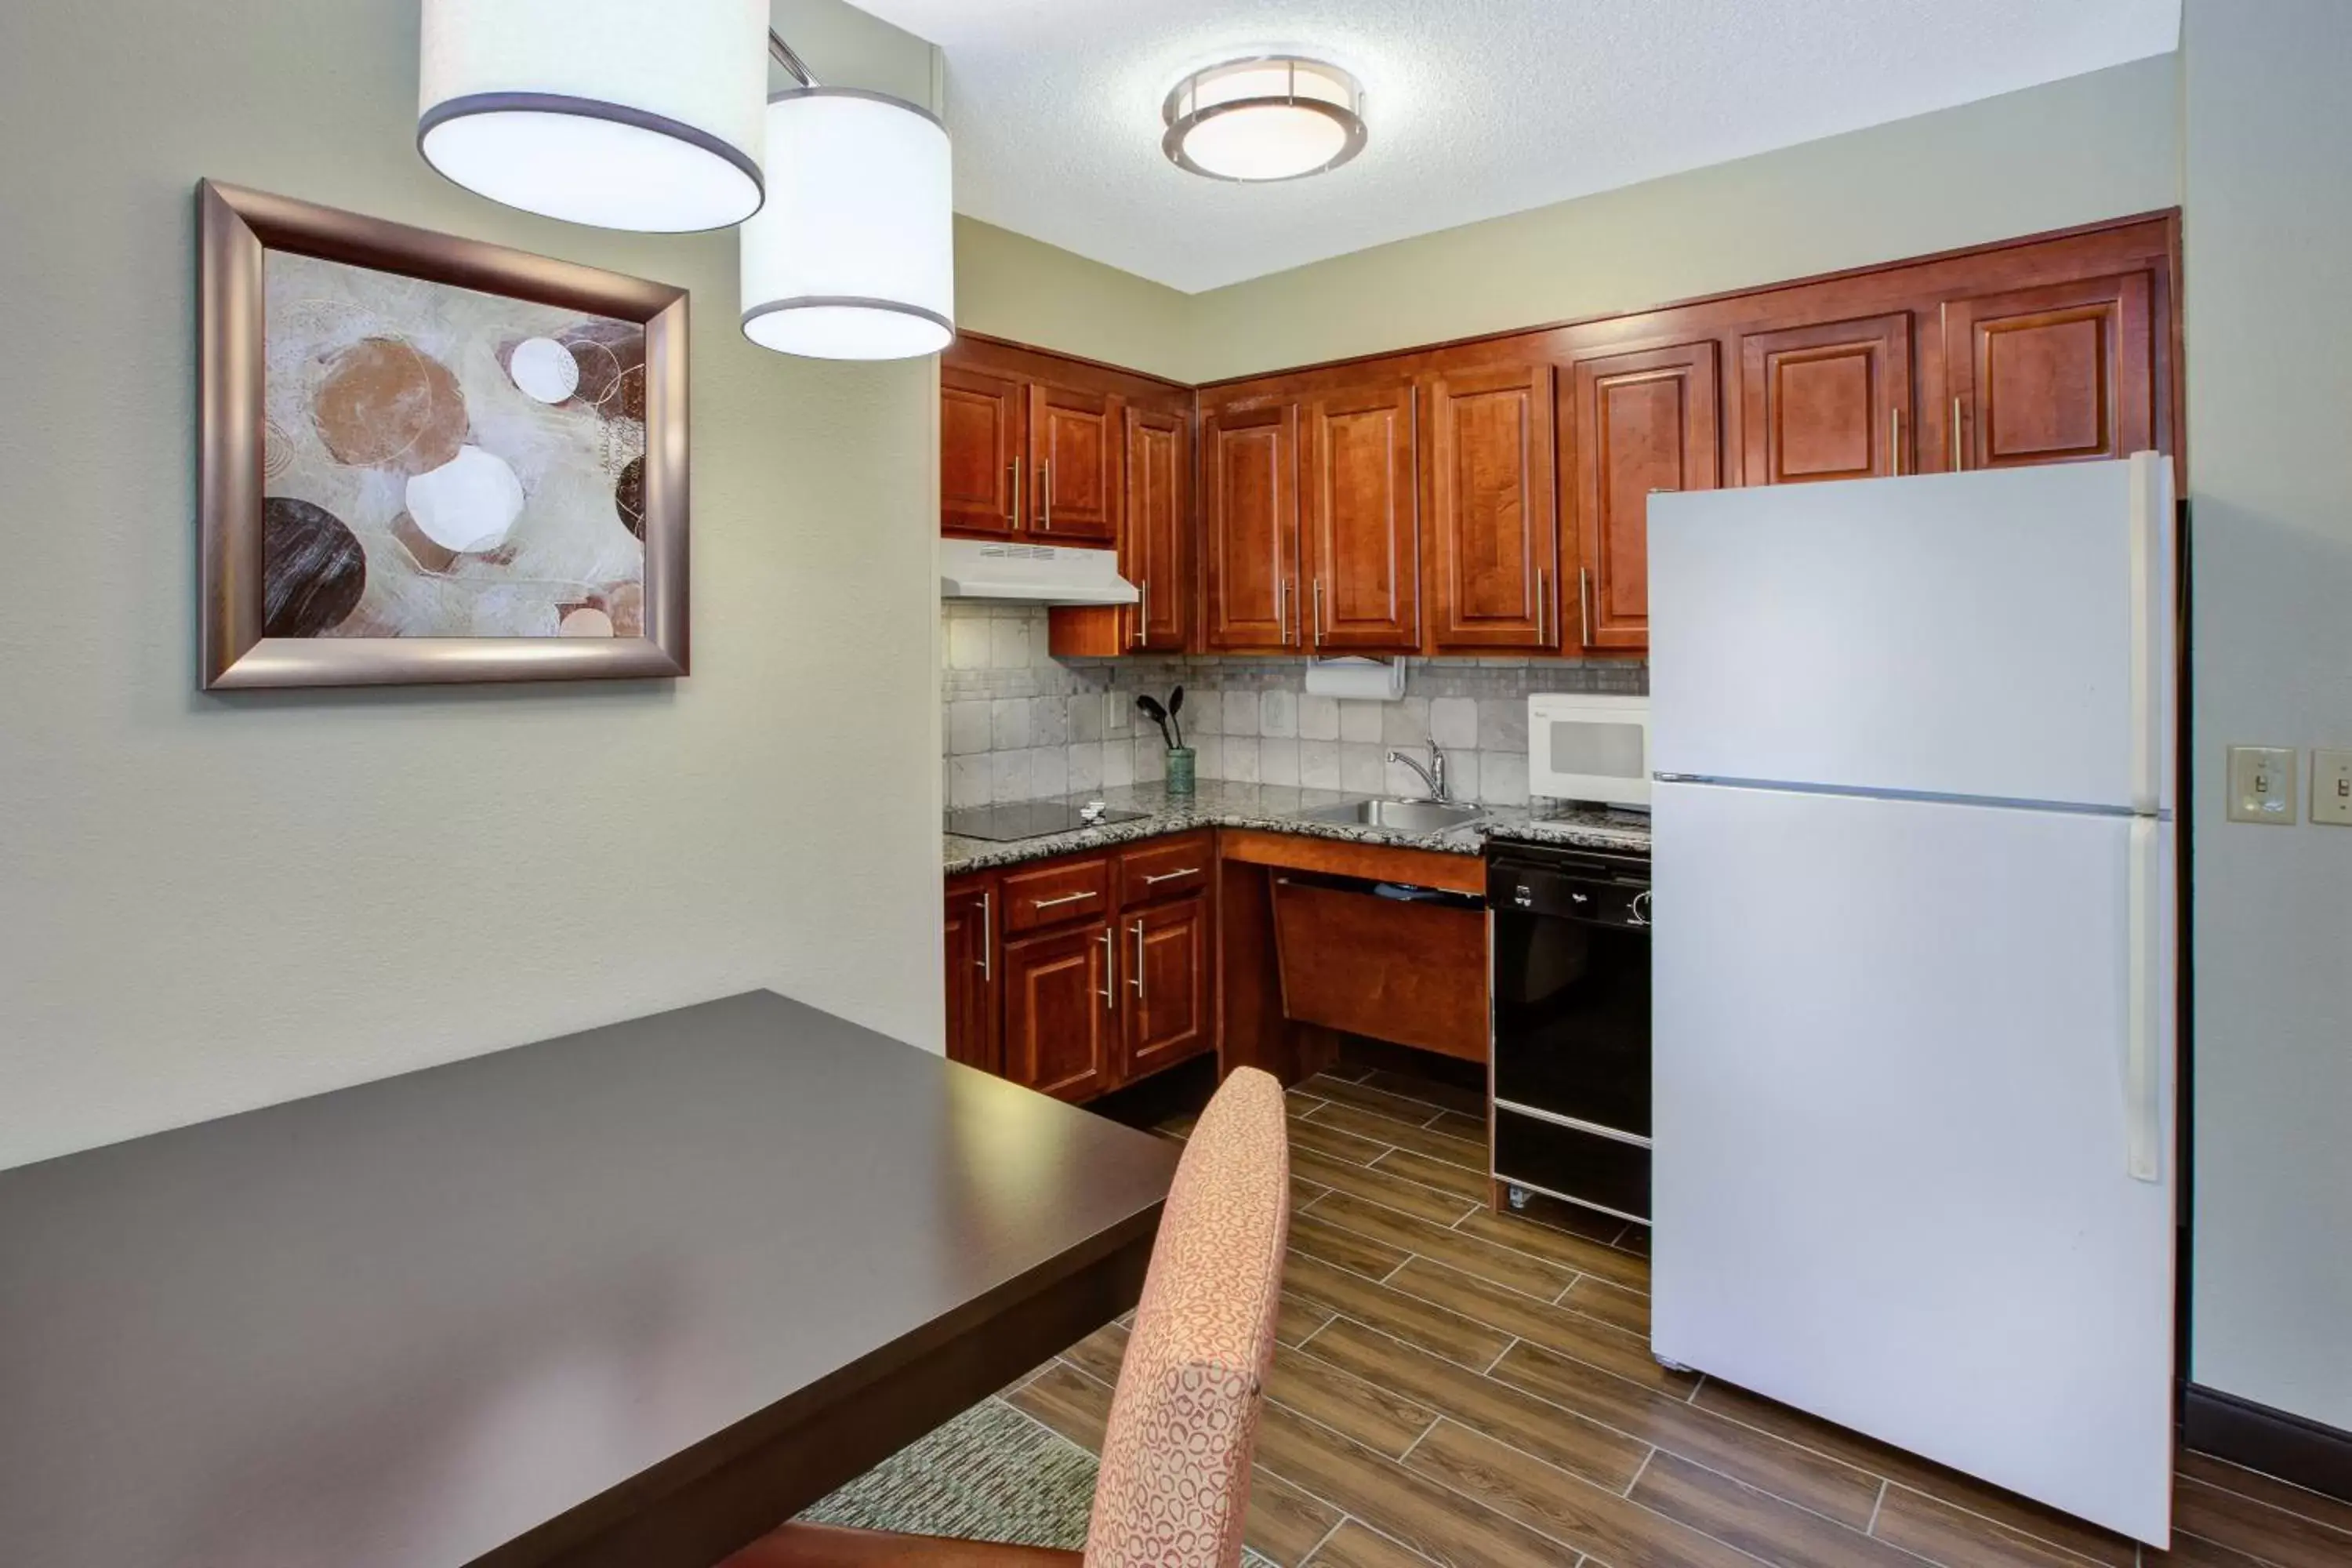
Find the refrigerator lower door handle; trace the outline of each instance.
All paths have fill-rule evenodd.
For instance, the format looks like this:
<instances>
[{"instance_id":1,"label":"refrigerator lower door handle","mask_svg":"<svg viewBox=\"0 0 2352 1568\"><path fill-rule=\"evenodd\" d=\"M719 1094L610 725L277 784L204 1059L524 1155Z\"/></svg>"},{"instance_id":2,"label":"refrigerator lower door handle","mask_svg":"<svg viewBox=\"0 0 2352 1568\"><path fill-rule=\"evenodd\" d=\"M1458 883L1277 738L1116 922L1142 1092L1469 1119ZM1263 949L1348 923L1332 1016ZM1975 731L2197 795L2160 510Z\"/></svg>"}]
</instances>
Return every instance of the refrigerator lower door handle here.
<instances>
[{"instance_id":1,"label":"refrigerator lower door handle","mask_svg":"<svg viewBox=\"0 0 2352 1568\"><path fill-rule=\"evenodd\" d=\"M2165 926L2155 902L2163 881L2157 861L2161 843L2157 821L2144 816L2131 824L2128 857L2129 963L2125 1074L2127 1172L2133 1179L2152 1184L2160 1180L2160 1132L2158 1032L2165 1013L2156 988L2162 984L2165 969L2158 945Z\"/></svg>"}]
</instances>

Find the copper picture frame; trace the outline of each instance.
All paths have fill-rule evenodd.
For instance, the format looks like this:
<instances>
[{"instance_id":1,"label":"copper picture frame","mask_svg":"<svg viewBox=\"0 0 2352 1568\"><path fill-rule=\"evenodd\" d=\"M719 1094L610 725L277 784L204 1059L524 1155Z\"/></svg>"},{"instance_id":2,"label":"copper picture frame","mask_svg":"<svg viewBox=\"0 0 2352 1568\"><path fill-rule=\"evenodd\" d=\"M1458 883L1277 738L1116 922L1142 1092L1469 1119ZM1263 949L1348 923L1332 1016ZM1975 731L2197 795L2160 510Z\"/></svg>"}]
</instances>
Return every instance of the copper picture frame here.
<instances>
[{"instance_id":1,"label":"copper picture frame","mask_svg":"<svg viewBox=\"0 0 2352 1568\"><path fill-rule=\"evenodd\" d=\"M206 689L683 677L688 673L688 297L685 289L206 180L199 184L201 688ZM635 637L268 637L264 631L264 255L282 251L642 324L645 333L645 449L643 457L643 635Z\"/></svg>"}]
</instances>

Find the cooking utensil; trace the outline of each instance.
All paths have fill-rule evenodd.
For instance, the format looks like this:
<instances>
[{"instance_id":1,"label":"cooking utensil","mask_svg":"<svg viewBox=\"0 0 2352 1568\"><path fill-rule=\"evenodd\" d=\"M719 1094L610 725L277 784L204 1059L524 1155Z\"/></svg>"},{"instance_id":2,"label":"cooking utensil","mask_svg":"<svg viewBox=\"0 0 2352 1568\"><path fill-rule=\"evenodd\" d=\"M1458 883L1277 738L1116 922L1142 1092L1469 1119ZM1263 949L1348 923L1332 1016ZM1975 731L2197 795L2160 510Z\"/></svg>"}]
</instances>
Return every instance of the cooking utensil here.
<instances>
[{"instance_id":1,"label":"cooking utensil","mask_svg":"<svg viewBox=\"0 0 2352 1568\"><path fill-rule=\"evenodd\" d=\"M1168 711L1157 699L1147 693L1137 696L1136 707L1160 726L1165 744L1173 749L1176 743L1171 736L1168 721Z\"/></svg>"},{"instance_id":2,"label":"cooking utensil","mask_svg":"<svg viewBox=\"0 0 2352 1568\"><path fill-rule=\"evenodd\" d=\"M1173 690L1166 710L1174 727L1174 744L1181 747L1184 744L1182 726L1178 717L1183 706L1184 688L1179 683Z\"/></svg>"}]
</instances>

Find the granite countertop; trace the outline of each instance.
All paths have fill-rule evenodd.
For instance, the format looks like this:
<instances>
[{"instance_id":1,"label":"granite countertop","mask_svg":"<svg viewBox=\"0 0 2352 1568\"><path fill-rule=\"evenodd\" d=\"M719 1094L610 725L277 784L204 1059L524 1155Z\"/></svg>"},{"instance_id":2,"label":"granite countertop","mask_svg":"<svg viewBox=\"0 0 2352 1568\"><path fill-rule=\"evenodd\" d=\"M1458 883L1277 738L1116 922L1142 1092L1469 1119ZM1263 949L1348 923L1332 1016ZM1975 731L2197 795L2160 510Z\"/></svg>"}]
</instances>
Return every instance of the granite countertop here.
<instances>
[{"instance_id":1,"label":"granite countertop","mask_svg":"<svg viewBox=\"0 0 2352 1568\"><path fill-rule=\"evenodd\" d=\"M1652 842L1648 819L1641 815L1560 805L1483 807L1479 821L1438 833L1412 833L1361 825L1304 821L1298 813L1365 797L1358 793L1202 780L1194 796L1171 796L1160 783L1104 789L1065 797L1073 804L1100 799L1114 809L1144 812L1142 819L1007 843L944 836L944 870L950 877L1213 826L1252 829L1477 856L1488 837L1647 855Z\"/></svg>"}]
</instances>

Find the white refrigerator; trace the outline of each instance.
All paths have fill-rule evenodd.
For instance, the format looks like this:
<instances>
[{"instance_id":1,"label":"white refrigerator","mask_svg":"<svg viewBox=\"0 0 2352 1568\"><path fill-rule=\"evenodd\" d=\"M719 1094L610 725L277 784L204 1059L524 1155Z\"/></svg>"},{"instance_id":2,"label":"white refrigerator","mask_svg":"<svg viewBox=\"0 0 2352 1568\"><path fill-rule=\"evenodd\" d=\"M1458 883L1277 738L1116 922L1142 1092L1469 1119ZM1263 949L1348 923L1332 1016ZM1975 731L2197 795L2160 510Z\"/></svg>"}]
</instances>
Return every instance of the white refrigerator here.
<instances>
[{"instance_id":1,"label":"white refrigerator","mask_svg":"<svg viewBox=\"0 0 2352 1568\"><path fill-rule=\"evenodd\" d=\"M1654 497L1649 510L1654 794L1654 1352L2154 1544L2168 1545L2174 1348L2176 1005L2173 512L2168 461L2148 453L2126 460Z\"/></svg>"}]
</instances>

